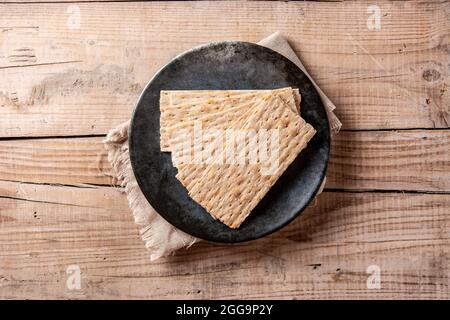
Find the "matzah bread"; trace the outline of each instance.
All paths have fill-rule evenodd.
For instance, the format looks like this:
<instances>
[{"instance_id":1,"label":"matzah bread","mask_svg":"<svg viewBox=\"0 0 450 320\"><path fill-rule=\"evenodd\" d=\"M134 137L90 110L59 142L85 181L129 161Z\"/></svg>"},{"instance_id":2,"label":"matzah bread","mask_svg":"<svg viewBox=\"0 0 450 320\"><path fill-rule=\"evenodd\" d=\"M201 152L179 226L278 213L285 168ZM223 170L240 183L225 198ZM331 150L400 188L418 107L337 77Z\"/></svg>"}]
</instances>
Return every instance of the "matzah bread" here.
<instances>
[{"instance_id":1,"label":"matzah bread","mask_svg":"<svg viewBox=\"0 0 450 320\"><path fill-rule=\"evenodd\" d=\"M177 178L186 188L191 198L207 210L211 215L231 228L238 228L309 141L315 133L314 129L299 116L301 96L299 90L288 87L274 90L231 90L161 91L160 103L161 117L161 151L172 151L172 160L178 171ZM244 133L240 139L229 141L228 133L235 131ZM264 140L260 132L271 135L271 144L260 144Z\"/></svg>"},{"instance_id":2,"label":"matzah bread","mask_svg":"<svg viewBox=\"0 0 450 320\"><path fill-rule=\"evenodd\" d=\"M278 94L293 111L299 111L300 95L298 89L293 89L289 87L273 90L222 90L204 91L200 90L196 91L161 91L160 100L160 109L161 113L160 120L160 137L161 151L171 151L169 132L173 132L181 123L188 123L198 120L205 115L210 115L214 113L222 112L228 109L248 105L257 101L267 94Z\"/></svg>"},{"instance_id":3,"label":"matzah bread","mask_svg":"<svg viewBox=\"0 0 450 320\"><path fill-rule=\"evenodd\" d=\"M200 166L195 168L202 177L183 182L189 191L190 196L201 205L213 216L232 228L238 228L245 219L304 147L316 131L302 119L286 108L282 100L275 96L271 96L267 101L266 105L260 108L241 124L235 125L247 129L279 129L278 165L271 174L261 174L262 164L228 165L228 164ZM247 141L239 141L236 149L246 148ZM223 154L217 156L222 156L228 151L224 150Z\"/></svg>"},{"instance_id":4,"label":"matzah bread","mask_svg":"<svg viewBox=\"0 0 450 320\"><path fill-rule=\"evenodd\" d=\"M179 166L185 163L192 163L192 158L197 150L200 145L213 145L217 135L232 127L237 120L241 118L247 119L248 118L247 114L251 114L252 110L251 110L256 104L263 103L264 99L270 96L269 94L260 99L250 103L227 109L221 112L205 115L197 120L183 122L167 130L167 133L170 138L170 147L172 154L172 160L174 164L180 170ZM202 135L202 143L195 143L194 139L197 130L201 130ZM184 154L185 150L192 150L192 154Z\"/></svg>"},{"instance_id":5,"label":"matzah bread","mask_svg":"<svg viewBox=\"0 0 450 320\"><path fill-rule=\"evenodd\" d=\"M187 146L186 143L186 136L181 132L179 136L172 140L174 151L172 154L172 160L178 171L176 178L190 191L188 187L191 183L196 181L196 179L201 178L202 170L206 169L207 163L204 162L211 162L218 161L216 158L203 160L202 158L198 164L195 158L194 160L195 153L202 152L204 144L214 145L216 143L210 139L206 141L194 141L193 135L188 136ZM266 103L266 99L270 98L267 96L253 106L247 109L244 113L237 117L226 128L222 123L218 125L218 128L225 128L221 131L226 133L226 130L234 130L245 129L247 122L251 121L252 115L259 111ZM186 155L182 154L180 148L191 148L192 152L186 159ZM223 140L223 135L221 134L218 138L219 140Z\"/></svg>"}]
</instances>

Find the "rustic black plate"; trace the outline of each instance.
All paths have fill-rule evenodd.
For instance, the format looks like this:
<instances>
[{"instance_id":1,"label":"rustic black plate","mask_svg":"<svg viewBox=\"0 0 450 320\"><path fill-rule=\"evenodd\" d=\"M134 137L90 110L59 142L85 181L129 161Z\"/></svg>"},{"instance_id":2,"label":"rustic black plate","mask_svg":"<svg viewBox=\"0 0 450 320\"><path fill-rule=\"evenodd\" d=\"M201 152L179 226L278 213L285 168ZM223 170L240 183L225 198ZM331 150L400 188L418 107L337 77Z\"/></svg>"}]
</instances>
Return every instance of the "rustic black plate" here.
<instances>
[{"instance_id":1,"label":"rustic black plate","mask_svg":"<svg viewBox=\"0 0 450 320\"><path fill-rule=\"evenodd\" d=\"M208 44L188 51L175 58L157 73L144 90L139 100L132 119L129 143L131 162L136 179L146 198L159 214L176 227L194 236L207 240L219 242L239 242L255 239L271 233L284 226L297 217L314 197L325 175L329 156L330 144L330 133L326 112L317 92L308 77L291 61L270 49L254 44L243 42L221 42ZM302 96L301 107L301 116L318 131L307 147L288 168L239 229L232 230L218 221L213 220L205 210L188 196L187 191L175 177L177 170L172 164L170 153L161 153L160 148L160 117L159 104L160 90L239 89L273 89L288 86L299 88Z\"/></svg>"}]
</instances>

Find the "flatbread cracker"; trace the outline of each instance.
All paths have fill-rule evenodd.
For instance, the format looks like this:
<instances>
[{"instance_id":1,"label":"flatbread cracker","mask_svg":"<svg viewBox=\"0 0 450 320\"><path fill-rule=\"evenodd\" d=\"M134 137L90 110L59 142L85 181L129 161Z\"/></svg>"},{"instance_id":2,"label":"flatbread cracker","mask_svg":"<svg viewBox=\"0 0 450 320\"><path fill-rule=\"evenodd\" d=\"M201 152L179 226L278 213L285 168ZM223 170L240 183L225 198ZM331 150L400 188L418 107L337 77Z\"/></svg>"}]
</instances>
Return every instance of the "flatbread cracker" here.
<instances>
[{"instance_id":1,"label":"flatbread cracker","mask_svg":"<svg viewBox=\"0 0 450 320\"><path fill-rule=\"evenodd\" d=\"M196 170L201 170L202 167L195 157L195 154L203 151L202 149L203 145L214 145L216 137L207 137L201 142L194 143L193 135L194 135L192 131L184 132L180 131L171 141L173 149L172 152L172 158L173 164L177 167L178 171L177 177L186 188L188 183L196 178L200 178ZM255 108L249 108L246 112L236 115L237 119L233 122L229 120L230 125L228 127L226 122L220 122L221 118L215 119L214 114L208 116L215 120L213 122L206 121L204 128L206 130L216 128L223 132L228 129L245 129L245 123L250 121L252 115L256 114ZM263 99L256 104L263 104L267 103ZM208 163L215 163L216 159L212 159ZM271 95L266 95L265 100L269 99ZM264 110L260 106L258 110L261 112ZM214 154L214 148L211 152L212 157ZM203 163L203 168L206 166ZM223 139L223 137L218 138Z\"/></svg>"},{"instance_id":2,"label":"flatbread cracker","mask_svg":"<svg viewBox=\"0 0 450 320\"><path fill-rule=\"evenodd\" d=\"M161 91L161 95L165 95L170 96L171 101L170 101L172 108L182 104L187 101L194 101L201 102L205 100L214 99L225 99L236 96L241 95L264 95L270 93L292 92L290 91L295 90L298 92L298 89L292 89L291 87L283 87L285 88L263 90L165 90Z\"/></svg>"},{"instance_id":3,"label":"flatbread cracker","mask_svg":"<svg viewBox=\"0 0 450 320\"><path fill-rule=\"evenodd\" d=\"M172 113L183 113L183 111L173 111L171 110L166 113L168 120L161 120L165 128L161 130L161 145L162 151L172 151L170 144L171 136L173 133L182 128L192 127L195 122L199 121L203 123L211 121L211 119L217 116L216 121L221 121L223 116L238 115L242 113L242 110L250 107L259 101L260 101L263 96L245 96L241 95L236 97L222 100L211 100L207 102L192 104L184 111L185 117L176 121Z\"/></svg>"},{"instance_id":4,"label":"flatbread cracker","mask_svg":"<svg viewBox=\"0 0 450 320\"><path fill-rule=\"evenodd\" d=\"M244 105L249 105L252 101L254 103L268 93L275 93L279 95L293 111L299 110L300 95L298 89L292 89L289 87L272 90L238 90L190 91L161 91L160 101L161 119L160 117L161 151L171 151L170 142L170 135L167 133L171 131L181 123L191 122L199 119L204 115L209 115L216 112L221 112L227 109Z\"/></svg>"},{"instance_id":5,"label":"flatbread cracker","mask_svg":"<svg viewBox=\"0 0 450 320\"><path fill-rule=\"evenodd\" d=\"M170 138L170 150L172 153L172 163L180 170L180 165L192 163L196 151L198 152L198 145L193 142L198 130L202 136L203 145L213 145L216 137L227 129L232 127L233 123L254 107L257 102L230 108L218 113L208 114L196 120L183 122L167 130L167 134Z\"/></svg>"},{"instance_id":6,"label":"flatbread cracker","mask_svg":"<svg viewBox=\"0 0 450 320\"><path fill-rule=\"evenodd\" d=\"M207 165L187 167L193 171L188 175L177 174L177 177L187 188L191 197L201 205L213 216L232 228L238 228L241 224L290 164L297 156L314 134L315 130L301 118L286 107L282 100L276 96L270 96L264 106L254 106L259 110L252 110L251 115L245 119L241 117L239 123L235 123L233 127L239 127L247 130L254 129L277 129L279 133L278 164L271 174L262 174L262 164L235 164ZM235 150L248 149L246 139L237 143ZM223 156L230 150L224 150L215 157ZM190 171L183 168L185 172Z\"/></svg>"},{"instance_id":7,"label":"flatbread cracker","mask_svg":"<svg viewBox=\"0 0 450 320\"><path fill-rule=\"evenodd\" d=\"M209 163L215 161L214 157L218 148L214 148L215 144L223 139L222 135L231 129L240 129L242 125L248 121L255 112L254 110L258 108L260 104L265 104L270 95L268 95L257 103L250 106L243 107L240 113L230 112L223 112L229 116L221 117L215 117L215 115L210 115L202 125L202 137L196 137L194 126L188 128L186 127L179 131L174 132L173 138L171 139L172 155L173 164L177 167L178 171L177 177L184 186L185 179L195 178L196 170L200 170L199 167L204 167ZM203 147L211 148L211 154L208 158L204 154L199 158L205 158L207 159L200 159L196 156L205 151ZM207 135L211 129L215 130L218 134Z\"/></svg>"}]
</instances>

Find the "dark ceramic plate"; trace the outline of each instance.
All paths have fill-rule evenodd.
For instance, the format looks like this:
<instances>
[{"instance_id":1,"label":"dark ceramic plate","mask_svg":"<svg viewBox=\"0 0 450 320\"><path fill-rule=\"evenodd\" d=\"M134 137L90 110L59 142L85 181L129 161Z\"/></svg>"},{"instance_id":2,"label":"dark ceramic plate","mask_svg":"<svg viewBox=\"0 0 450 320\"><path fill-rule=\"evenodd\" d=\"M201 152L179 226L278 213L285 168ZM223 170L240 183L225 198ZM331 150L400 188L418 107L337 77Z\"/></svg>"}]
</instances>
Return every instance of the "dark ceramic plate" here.
<instances>
[{"instance_id":1,"label":"dark ceramic plate","mask_svg":"<svg viewBox=\"0 0 450 320\"><path fill-rule=\"evenodd\" d=\"M301 213L316 194L325 175L330 149L330 134L326 112L317 92L308 77L293 63L283 56L262 46L243 42L222 42L208 44L188 51L177 57L158 72L143 91L133 115L129 142L132 167L139 186L150 203L168 222L189 234L207 240L219 242L239 242L255 239L269 234L286 225ZM241 89L273 89L288 86L299 88L301 93L301 116L318 131L307 147L288 168L249 216L239 229L234 230L215 220L198 204L189 197L187 191L175 177L177 170L172 164L170 153L162 153L160 149L160 117L159 104L160 90Z\"/></svg>"}]
</instances>

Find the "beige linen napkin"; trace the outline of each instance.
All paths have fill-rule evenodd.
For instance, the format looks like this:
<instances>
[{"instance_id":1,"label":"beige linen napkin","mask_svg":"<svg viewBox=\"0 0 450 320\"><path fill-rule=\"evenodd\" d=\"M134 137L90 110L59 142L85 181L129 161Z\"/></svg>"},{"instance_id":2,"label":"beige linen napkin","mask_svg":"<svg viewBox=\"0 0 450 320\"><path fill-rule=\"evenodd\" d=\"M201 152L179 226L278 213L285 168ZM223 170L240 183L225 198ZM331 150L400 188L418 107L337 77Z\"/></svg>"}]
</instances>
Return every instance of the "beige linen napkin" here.
<instances>
[{"instance_id":1,"label":"beige linen napkin","mask_svg":"<svg viewBox=\"0 0 450 320\"><path fill-rule=\"evenodd\" d=\"M129 156L128 139L129 120L109 132L104 142L105 147L108 153L108 159L112 165L113 173L120 184L124 188L135 222L140 228L141 237L150 253L150 259L153 261L161 257L169 255L177 250L181 248L187 248L200 240L181 231L170 224L165 220L152 208L139 188L131 167ZM282 37L278 31L270 36L262 40L259 44L278 52L293 61L311 80L315 86L326 108L332 132L334 135L338 132L341 126L340 122L333 112L335 106L311 78L305 69L303 65L284 37ZM325 183L325 178L319 192L321 192Z\"/></svg>"}]
</instances>

